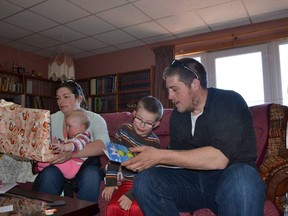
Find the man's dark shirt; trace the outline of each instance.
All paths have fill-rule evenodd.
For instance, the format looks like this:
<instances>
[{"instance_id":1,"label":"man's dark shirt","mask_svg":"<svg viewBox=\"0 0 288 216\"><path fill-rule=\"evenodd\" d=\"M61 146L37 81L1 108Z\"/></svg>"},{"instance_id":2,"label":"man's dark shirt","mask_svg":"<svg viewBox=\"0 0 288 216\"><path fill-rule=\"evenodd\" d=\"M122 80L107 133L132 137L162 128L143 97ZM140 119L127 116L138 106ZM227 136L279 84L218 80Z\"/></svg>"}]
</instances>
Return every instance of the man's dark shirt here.
<instances>
[{"instance_id":1,"label":"man's dark shirt","mask_svg":"<svg viewBox=\"0 0 288 216\"><path fill-rule=\"evenodd\" d=\"M256 146L256 140L251 113L246 103L241 95L233 91L224 90L213 88L208 88L208 94L206 103L202 114L197 119L193 137L192 134L191 112L179 113L176 108L173 111L170 120L170 149L182 150L193 149L206 146L211 146L221 151L229 160L228 166L235 163L246 163L254 167L256 167L255 163L257 151Z\"/></svg>"}]
</instances>

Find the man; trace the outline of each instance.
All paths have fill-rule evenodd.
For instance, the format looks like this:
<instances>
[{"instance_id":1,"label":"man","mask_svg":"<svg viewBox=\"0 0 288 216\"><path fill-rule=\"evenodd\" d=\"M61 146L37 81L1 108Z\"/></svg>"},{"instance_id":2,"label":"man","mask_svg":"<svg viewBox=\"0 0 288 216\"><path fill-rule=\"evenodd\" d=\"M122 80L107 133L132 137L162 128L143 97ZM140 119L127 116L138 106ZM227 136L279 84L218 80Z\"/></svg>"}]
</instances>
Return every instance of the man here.
<instances>
[{"instance_id":1,"label":"man","mask_svg":"<svg viewBox=\"0 0 288 216\"><path fill-rule=\"evenodd\" d=\"M141 171L135 178L134 189L134 194L141 208L145 215L177 215L181 212L188 212L203 208L209 208L219 216L242 215L264 216L264 203L266 195L264 184L257 170L255 162L256 158L256 141L251 113L244 99L236 92L207 87L207 72L202 64L190 57L172 61L163 74L169 94L169 98L176 105L170 120L170 144L168 150L142 146L131 149L137 156L121 164L132 170ZM167 168L154 166L161 164L182 167L179 169Z\"/></svg>"}]
</instances>

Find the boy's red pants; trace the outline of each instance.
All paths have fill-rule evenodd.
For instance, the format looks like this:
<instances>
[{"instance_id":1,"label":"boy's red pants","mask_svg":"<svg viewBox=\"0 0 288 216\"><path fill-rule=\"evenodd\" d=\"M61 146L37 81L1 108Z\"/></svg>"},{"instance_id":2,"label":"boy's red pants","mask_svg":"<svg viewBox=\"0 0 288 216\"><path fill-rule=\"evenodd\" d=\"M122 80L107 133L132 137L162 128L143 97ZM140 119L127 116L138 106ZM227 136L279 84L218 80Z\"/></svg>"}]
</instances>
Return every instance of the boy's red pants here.
<instances>
[{"instance_id":1,"label":"boy's red pants","mask_svg":"<svg viewBox=\"0 0 288 216\"><path fill-rule=\"evenodd\" d=\"M131 206L129 210L127 211L123 210L120 206L118 202L119 198L134 186L132 181L123 181L122 183L114 193L112 197L105 210L105 216L144 216L136 200L133 201Z\"/></svg>"}]
</instances>

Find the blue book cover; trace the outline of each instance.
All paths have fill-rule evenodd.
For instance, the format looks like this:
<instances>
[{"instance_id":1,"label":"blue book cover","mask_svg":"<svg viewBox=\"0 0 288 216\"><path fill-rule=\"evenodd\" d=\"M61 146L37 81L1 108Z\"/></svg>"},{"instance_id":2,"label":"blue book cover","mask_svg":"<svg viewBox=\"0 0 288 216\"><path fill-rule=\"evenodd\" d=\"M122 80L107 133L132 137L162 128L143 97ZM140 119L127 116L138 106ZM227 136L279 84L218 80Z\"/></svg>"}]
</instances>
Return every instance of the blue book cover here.
<instances>
[{"instance_id":1,"label":"blue book cover","mask_svg":"<svg viewBox=\"0 0 288 216\"><path fill-rule=\"evenodd\" d=\"M129 151L127 147L123 146L123 145L110 142L106 144L106 150L104 150L104 152L111 161L119 162L121 163L135 156L135 154Z\"/></svg>"}]
</instances>

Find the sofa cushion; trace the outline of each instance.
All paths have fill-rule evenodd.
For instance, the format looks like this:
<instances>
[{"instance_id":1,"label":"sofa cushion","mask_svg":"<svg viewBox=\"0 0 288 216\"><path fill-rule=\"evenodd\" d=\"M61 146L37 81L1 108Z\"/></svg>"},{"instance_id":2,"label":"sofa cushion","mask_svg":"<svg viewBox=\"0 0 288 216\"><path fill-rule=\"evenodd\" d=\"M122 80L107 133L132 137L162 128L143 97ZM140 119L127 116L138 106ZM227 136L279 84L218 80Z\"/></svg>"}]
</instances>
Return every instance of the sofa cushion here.
<instances>
[{"instance_id":1,"label":"sofa cushion","mask_svg":"<svg viewBox=\"0 0 288 216\"><path fill-rule=\"evenodd\" d=\"M114 113L104 113L100 115L103 117L107 124L108 129L108 133L111 140L114 140L114 137L117 130L119 126L123 123L132 123L133 117L133 115L129 112L118 112Z\"/></svg>"},{"instance_id":2,"label":"sofa cushion","mask_svg":"<svg viewBox=\"0 0 288 216\"><path fill-rule=\"evenodd\" d=\"M162 117L160 125L156 128L154 129L154 133L157 135L160 140L161 149L162 148L167 148L170 142L169 127L169 123L171 114L173 110L174 109L164 109L163 117Z\"/></svg>"},{"instance_id":3,"label":"sofa cushion","mask_svg":"<svg viewBox=\"0 0 288 216\"><path fill-rule=\"evenodd\" d=\"M253 119L253 123L256 137L257 147L257 158L256 162L257 166L260 166L264 160L266 153L268 144L269 126L270 119L269 116L269 112L271 104L260 104L262 105L258 105L250 107L250 109Z\"/></svg>"}]
</instances>

